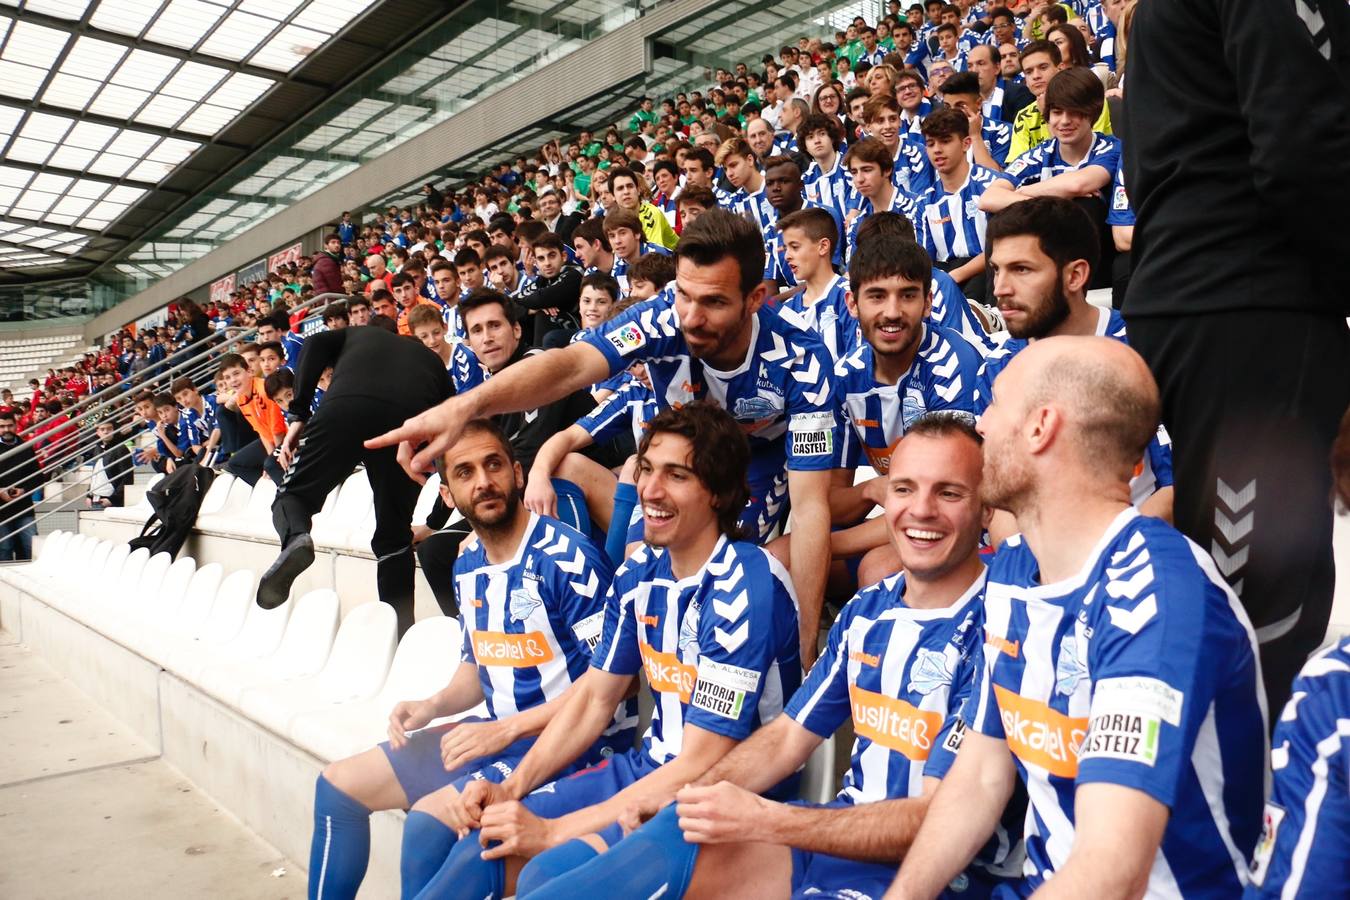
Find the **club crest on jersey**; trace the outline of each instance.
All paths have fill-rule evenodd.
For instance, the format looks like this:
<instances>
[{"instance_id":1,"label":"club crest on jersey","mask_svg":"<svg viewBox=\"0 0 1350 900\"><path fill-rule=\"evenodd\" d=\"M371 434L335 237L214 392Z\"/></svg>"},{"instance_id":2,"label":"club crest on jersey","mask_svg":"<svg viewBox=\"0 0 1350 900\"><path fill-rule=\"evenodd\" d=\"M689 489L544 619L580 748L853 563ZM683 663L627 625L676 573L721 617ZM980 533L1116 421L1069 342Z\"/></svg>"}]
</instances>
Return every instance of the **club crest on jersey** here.
<instances>
[{"instance_id":1,"label":"club crest on jersey","mask_svg":"<svg viewBox=\"0 0 1350 900\"><path fill-rule=\"evenodd\" d=\"M687 662L697 657L700 652L698 641L698 631L701 605L695 602L690 606L682 622L677 641L677 648L682 658Z\"/></svg>"},{"instance_id":2,"label":"club crest on jersey","mask_svg":"<svg viewBox=\"0 0 1350 900\"><path fill-rule=\"evenodd\" d=\"M537 592L525 587L511 590L509 598L509 609L512 622L520 622L526 620L533 611L543 605L542 599L538 596Z\"/></svg>"},{"instance_id":3,"label":"club crest on jersey","mask_svg":"<svg viewBox=\"0 0 1350 900\"><path fill-rule=\"evenodd\" d=\"M752 421L757 424L761 421L774 418L779 414L780 410L771 399L760 396L738 398L733 405L732 414L736 419L744 421Z\"/></svg>"},{"instance_id":4,"label":"club crest on jersey","mask_svg":"<svg viewBox=\"0 0 1350 900\"><path fill-rule=\"evenodd\" d=\"M926 413L927 409L922 390L916 386L907 386L902 401L902 418L906 429Z\"/></svg>"},{"instance_id":5,"label":"club crest on jersey","mask_svg":"<svg viewBox=\"0 0 1350 900\"><path fill-rule=\"evenodd\" d=\"M908 691L927 695L952 683L953 669L944 652L919 647L916 654L916 660L910 672L910 680L907 687Z\"/></svg>"},{"instance_id":6,"label":"club crest on jersey","mask_svg":"<svg viewBox=\"0 0 1350 900\"><path fill-rule=\"evenodd\" d=\"M1061 641L1056 666L1056 693L1065 696L1072 696L1076 690L1080 681L1087 673L1086 664L1080 659L1078 641L1073 631L1066 633Z\"/></svg>"}]
</instances>

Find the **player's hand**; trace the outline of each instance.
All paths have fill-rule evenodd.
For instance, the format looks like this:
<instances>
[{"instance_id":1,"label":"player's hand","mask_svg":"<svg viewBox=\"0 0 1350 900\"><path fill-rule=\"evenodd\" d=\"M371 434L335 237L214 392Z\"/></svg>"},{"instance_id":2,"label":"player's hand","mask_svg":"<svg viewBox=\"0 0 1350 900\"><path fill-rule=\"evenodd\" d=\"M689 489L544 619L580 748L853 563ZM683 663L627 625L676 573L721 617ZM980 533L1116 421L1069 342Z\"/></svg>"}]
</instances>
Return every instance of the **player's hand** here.
<instances>
[{"instance_id":1,"label":"player's hand","mask_svg":"<svg viewBox=\"0 0 1350 900\"><path fill-rule=\"evenodd\" d=\"M400 701L392 710L389 719L388 735L392 749L401 749L408 744L407 734L425 726L435 717L436 711L433 705L428 700Z\"/></svg>"},{"instance_id":2,"label":"player's hand","mask_svg":"<svg viewBox=\"0 0 1350 900\"><path fill-rule=\"evenodd\" d=\"M864 482L862 486L862 492L864 499L878 506L884 505L886 498L887 480L885 476L878 475Z\"/></svg>"},{"instance_id":3,"label":"player's hand","mask_svg":"<svg viewBox=\"0 0 1350 900\"><path fill-rule=\"evenodd\" d=\"M471 407L462 396L456 396L405 421L400 427L364 442L366 449L377 449L398 445L397 460L410 477L419 484L426 484L426 473L432 470L434 463L460 436L464 424L470 417ZM416 445L423 445L420 450L415 450Z\"/></svg>"},{"instance_id":4,"label":"player's hand","mask_svg":"<svg viewBox=\"0 0 1350 900\"><path fill-rule=\"evenodd\" d=\"M680 827L687 842L702 844L733 843L743 842L747 835L761 830L770 802L749 791L725 781L707 786L688 786L676 793L677 813Z\"/></svg>"},{"instance_id":5,"label":"player's hand","mask_svg":"<svg viewBox=\"0 0 1350 900\"><path fill-rule=\"evenodd\" d=\"M556 518L556 494L551 483L551 479L541 478L530 478L527 483L524 495L524 505L531 511L537 514Z\"/></svg>"},{"instance_id":6,"label":"player's hand","mask_svg":"<svg viewBox=\"0 0 1350 900\"><path fill-rule=\"evenodd\" d=\"M661 807L654 800L650 800L645 804L635 804L627 807L619 817L618 822L625 837L638 829L658 813Z\"/></svg>"},{"instance_id":7,"label":"player's hand","mask_svg":"<svg viewBox=\"0 0 1350 900\"><path fill-rule=\"evenodd\" d=\"M459 838L465 838L472 829L477 827L478 822L470 817L463 801L462 793L451 786L447 786L438 792L438 799L442 801L442 809L445 814L449 824Z\"/></svg>"},{"instance_id":8,"label":"player's hand","mask_svg":"<svg viewBox=\"0 0 1350 900\"><path fill-rule=\"evenodd\" d=\"M544 819L530 812L520 801L512 801L491 805L483 813L480 820L480 841L485 849L481 855L484 860L503 859L514 856L532 858L555 845L551 820Z\"/></svg>"},{"instance_id":9,"label":"player's hand","mask_svg":"<svg viewBox=\"0 0 1350 900\"><path fill-rule=\"evenodd\" d=\"M511 736L501 721L462 722L451 729L441 738L442 761L446 772L452 771L475 759L497 754L511 743Z\"/></svg>"},{"instance_id":10,"label":"player's hand","mask_svg":"<svg viewBox=\"0 0 1350 900\"><path fill-rule=\"evenodd\" d=\"M501 784L484 780L473 780L466 784L461 793L461 798L467 812L476 828L485 810L495 804L509 802L515 799Z\"/></svg>"}]
</instances>

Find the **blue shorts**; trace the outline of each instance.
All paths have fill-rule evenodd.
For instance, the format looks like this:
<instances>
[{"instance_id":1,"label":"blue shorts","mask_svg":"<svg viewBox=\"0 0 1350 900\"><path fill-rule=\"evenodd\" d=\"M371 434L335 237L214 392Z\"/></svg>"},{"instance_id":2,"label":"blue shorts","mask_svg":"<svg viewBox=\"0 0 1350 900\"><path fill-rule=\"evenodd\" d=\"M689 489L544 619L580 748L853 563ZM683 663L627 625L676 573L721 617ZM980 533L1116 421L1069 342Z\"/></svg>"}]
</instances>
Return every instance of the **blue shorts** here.
<instances>
[{"instance_id":1,"label":"blue shorts","mask_svg":"<svg viewBox=\"0 0 1350 900\"><path fill-rule=\"evenodd\" d=\"M641 750L633 749L623 753L616 753L599 763L540 787L525 797L522 802L529 810L544 818L558 818L581 809L603 802L659 767ZM616 822L597 833L611 847L623 837L621 826Z\"/></svg>"},{"instance_id":2,"label":"blue shorts","mask_svg":"<svg viewBox=\"0 0 1350 900\"><path fill-rule=\"evenodd\" d=\"M536 738L532 736L519 739L492 756L475 759L451 771L444 769L440 747L442 737L459 724L488 721L479 717L470 717L459 723L446 723L414 732L405 747L395 751L387 741L378 745L385 753L410 806L422 798L449 785L459 789L470 780L485 780L500 783L508 777L533 744ZM590 750L564 771L569 772L591 765L613 753L616 739L625 747L632 745L631 731L619 735L601 738Z\"/></svg>"},{"instance_id":3,"label":"blue shorts","mask_svg":"<svg viewBox=\"0 0 1350 900\"><path fill-rule=\"evenodd\" d=\"M387 757L410 806L422 798L451 784L458 789L471 780L487 780L500 783L511 773L534 741L534 737L523 738L513 743L498 754L473 760L451 771L447 771L442 763L441 738L460 723L446 723L414 732L403 749L395 749L386 741L379 745ZM486 720L472 717L463 722L480 722Z\"/></svg>"}]
</instances>

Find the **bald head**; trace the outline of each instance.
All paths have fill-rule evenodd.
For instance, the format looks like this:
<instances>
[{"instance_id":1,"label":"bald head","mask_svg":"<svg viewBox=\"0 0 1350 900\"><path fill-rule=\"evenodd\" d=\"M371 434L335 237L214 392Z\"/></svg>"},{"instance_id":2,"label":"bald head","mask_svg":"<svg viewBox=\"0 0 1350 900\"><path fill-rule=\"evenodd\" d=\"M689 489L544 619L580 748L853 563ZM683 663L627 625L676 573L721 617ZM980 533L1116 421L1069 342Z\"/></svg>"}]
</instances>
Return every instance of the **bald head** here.
<instances>
[{"instance_id":1,"label":"bald head","mask_svg":"<svg viewBox=\"0 0 1350 900\"><path fill-rule=\"evenodd\" d=\"M1023 394L1026 411L1052 404L1060 409L1067 425L1066 435L1076 446L1084 463L1094 466L1117 466L1131 474L1158 427L1160 404L1156 383L1142 358L1124 343L1104 337L1056 337L1035 341L1012 361L1023 370Z\"/></svg>"}]
</instances>

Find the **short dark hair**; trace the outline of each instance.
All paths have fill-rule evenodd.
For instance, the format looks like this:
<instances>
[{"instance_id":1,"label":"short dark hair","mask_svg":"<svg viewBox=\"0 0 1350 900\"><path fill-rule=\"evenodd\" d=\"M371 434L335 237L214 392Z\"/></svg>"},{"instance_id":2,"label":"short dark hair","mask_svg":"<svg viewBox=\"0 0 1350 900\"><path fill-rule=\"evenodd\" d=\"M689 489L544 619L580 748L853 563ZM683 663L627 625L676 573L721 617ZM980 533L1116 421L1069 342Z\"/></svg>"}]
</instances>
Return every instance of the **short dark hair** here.
<instances>
[{"instance_id":1,"label":"short dark hair","mask_svg":"<svg viewBox=\"0 0 1350 900\"><path fill-rule=\"evenodd\" d=\"M369 325L375 327L381 328L392 333L397 333L397 323L393 318L383 315L374 315L370 320Z\"/></svg>"},{"instance_id":2,"label":"short dark hair","mask_svg":"<svg viewBox=\"0 0 1350 900\"><path fill-rule=\"evenodd\" d=\"M869 137L861 140L851 146L845 155L843 162L846 169L855 161L875 163L883 173L891 173L894 168L894 158L884 145L879 139Z\"/></svg>"},{"instance_id":3,"label":"short dark hair","mask_svg":"<svg viewBox=\"0 0 1350 900\"><path fill-rule=\"evenodd\" d=\"M1035 197L1012 205L989 217L986 234L986 246L991 253L996 242L1007 237L1029 235L1037 237L1041 251L1060 268L1076 260L1086 260L1094 269L1098 263L1100 248L1096 228L1087 212L1071 200L1051 197Z\"/></svg>"},{"instance_id":4,"label":"short dark hair","mask_svg":"<svg viewBox=\"0 0 1350 900\"><path fill-rule=\"evenodd\" d=\"M322 243L326 246L328 242L335 240L341 241L341 237L336 233L330 233L325 236Z\"/></svg>"},{"instance_id":5,"label":"short dark hair","mask_svg":"<svg viewBox=\"0 0 1350 900\"><path fill-rule=\"evenodd\" d=\"M829 239L832 253L840 242L839 228L833 215L821 207L805 207L780 218L777 224L777 230L781 235L791 228L800 229L809 240L816 241L822 239Z\"/></svg>"},{"instance_id":6,"label":"short dark hair","mask_svg":"<svg viewBox=\"0 0 1350 900\"><path fill-rule=\"evenodd\" d=\"M476 309L491 305L498 305L502 308L509 323L513 325L519 321L519 313L514 303L502 293L492 288L482 287L474 290L459 302L458 306L462 320L467 317L468 313Z\"/></svg>"},{"instance_id":7,"label":"short dark hair","mask_svg":"<svg viewBox=\"0 0 1350 900\"><path fill-rule=\"evenodd\" d=\"M350 295L346 305L346 311L349 315L351 310L360 307L370 309L371 304L368 298L360 294Z\"/></svg>"},{"instance_id":8,"label":"short dark hair","mask_svg":"<svg viewBox=\"0 0 1350 900\"><path fill-rule=\"evenodd\" d=\"M945 32L949 32L956 36L957 30L956 26L950 23L944 23L934 28L934 34Z\"/></svg>"},{"instance_id":9,"label":"short dark hair","mask_svg":"<svg viewBox=\"0 0 1350 900\"><path fill-rule=\"evenodd\" d=\"M763 238L758 228L746 219L719 208L706 211L685 229L675 251L676 261L686 258L699 267L713 265L728 257L735 259L739 269L739 287L743 296L748 294L762 281L765 261Z\"/></svg>"},{"instance_id":10,"label":"short dark hair","mask_svg":"<svg viewBox=\"0 0 1350 900\"><path fill-rule=\"evenodd\" d=\"M982 447L983 439L968 414L952 410L940 410L923 414L905 429L905 436L947 437L960 436L969 439L977 448Z\"/></svg>"},{"instance_id":11,"label":"short dark hair","mask_svg":"<svg viewBox=\"0 0 1350 900\"><path fill-rule=\"evenodd\" d=\"M549 232L532 242L532 248L536 251L540 249L551 249L565 255L565 245L561 237L557 234Z\"/></svg>"},{"instance_id":12,"label":"short dark hair","mask_svg":"<svg viewBox=\"0 0 1350 900\"><path fill-rule=\"evenodd\" d=\"M675 258L668 254L652 252L640 256L636 263L628 269L628 275L630 282L634 279L639 279L647 281L656 286L658 291L672 280L675 274Z\"/></svg>"},{"instance_id":13,"label":"short dark hair","mask_svg":"<svg viewBox=\"0 0 1350 900\"><path fill-rule=\"evenodd\" d=\"M711 170L715 169L715 161L712 152L703 147L694 147L685 157L686 161L691 160L697 161L703 170Z\"/></svg>"},{"instance_id":14,"label":"short dark hair","mask_svg":"<svg viewBox=\"0 0 1350 900\"><path fill-rule=\"evenodd\" d=\"M905 215L889 211L879 211L861 220L856 236L857 244L876 238L883 238L895 241L916 241L916 233L913 225Z\"/></svg>"},{"instance_id":15,"label":"short dark hair","mask_svg":"<svg viewBox=\"0 0 1350 900\"><path fill-rule=\"evenodd\" d=\"M932 262L926 250L913 241L895 241L874 238L864 241L860 240L850 259L849 269L850 289L856 296L866 284L885 278L897 276L921 285L925 293L929 292L932 279Z\"/></svg>"},{"instance_id":16,"label":"short dark hair","mask_svg":"<svg viewBox=\"0 0 1350 900\"><path fill-rule=\"evenodd\" d=\"M973 72L965 71L952 74L941 86L940 91L944 96L950 94L979 96L981 92L977 75Z\"/></svg>"},{"instance_id":17,"label":"short dark hair","mask_svg":"<svg viewBox=\"0 0 1350 900\"><path fill-rule=\"evenodd\" d=\"M935 110L925 117L921 126L921 130L924 137L943 138L957 137L964 138L969 136L970 123L965 114L954 108L944 106Z\"/></svg>"},{"instance_id":18,"label":"short dark hair","mask_svg":"<svg viewBox=\"0 0 1350 900\"><path fill-rule=\"evenodd\" d=\"M1058 66L1062 64L1062 55L1057 45L1047 40L1041 39L1031 41L1022 48L1020 52L1021 59L1025 62L1028 56L1038 53L1044 53L1048 54L1053 65Z\"/></svg>"},{"instance_id":19,"label":"short dark hair","mask_svg":"<svg viewBox=\"0 0 1350 900\"><path fill-rule=\"evenodd\" d=\"M807 137L817 131L825 131L829 137L835 150L838 151L843 144L844 134L842 126L837 116L823 113L810 113L803 120L797 131L797 139L800 147L805 148Z\"/></svg>"},{"instance_id":20,"label":"short dark hair","mask_svg":"<svg viewBox=\"0 0 1350 900\"><path fill-rule=\"evenodd\" d=\"M509 236L514 236L516 229L516 224L514 218L508 214L499 214L492 217L487 226L486 231L489 235L495 231L500 231Z\"/></svg>"},{"instance_id":21,"label":"short dark hair","mask_svg":"<svg viewBox=\"0 0 1350 900\"><path fill-rule=\"evenodd\" d=\"M515 262L515 256L509 248L498 244L494 244L488 247L482 258L482 262L485 266L493 260L498 258L505 259L513 263Z\"/></svg>"},{"instance_id":22,"label":"short dark hair","mask_svg":"<svg viewBox=\"0 0 1350 900\"><path fill-rule=\"evenodd\" d=\"M197 388L191 377L187 376L179 376L171 382L169 392L174 395L186 390L196 390Z\"/></svg>"},{"instance_id":23,"label":"short dark hair","mask_svg":"<svg viewBox=\"0 0 1350 900\"><path fill-rule=\"evenodd\" d=\"M277 354L284 362L285 358L285 353L282 343L275 341L263 342L257 344L256 348L259 353L270 350Z\"/></svg>"},{"instance_id":24,"label":"short dark hair","mask_svg":"<svg viewBox=\"0 0 1350 900\"><path fill-rule=\"evenodd\" d=\"M280 392L287 389L294 389L294 374L290 369L282 368L267 376L264 381L264 391L268 399L275 401Z\"/></svg>"},{"instance_id":25,"label":"short dark hair","mask_svg":"<svg viewBox=\"0 0 1350 900\"><path fill-rule=\"evenodd\" d=\"M242 368L249 371L249 365L242 355L235 353L229 353L220 358L217 370L217 377L232 368ZM133 402L138 403L147 399L153 401L153 395L148 392L143 392L133 397Z\"/></svg>"},{"instance_id":26,"label":"short dark hair","mask_svg":"<svg viewBox=\"0 0 1350 900\"><path fill-rule=\"evenodd\" d=\"M342 301L337 301L327 305L323 310L322 315L322 319L325 323L334 320L341 320L346 321L349 319L348 304Z\"/></svg>"},{"instance_id":27,"label":"short dark hair","mask_svg":"<svg viewBox=\"0 0 1350 900\"><path fill-rule=\"evenodd\" d=\"M390 279L389 284L390 288L407 285L415 285L415 281L406 269L396 274Z\"/></svg>"},{"instance_id":28,"label":"short dark hair","mask_svg":"<svg viewBox=\"0 0 1350 900\"><path fill-rule=\"evenodd\" d=\"M455 252L455 266L457 267L469 265L474 266L481 266L483 261L478 252L471 247L466 246Z\"/></svg>"},{"instance_id":29,"label":"short dark hair","mask_svg":"<svg viewBox=\"0 0 1350 900\"><path fill-rule=\"evenodd\" d=\"M597 271L584 276L580 282L579 289L583 290L588 287L593 287L610 295L612 301L616 302L620 299L621 290L617 280L607 273Z\"/></svg>"},{"instance_id":30,"label":"short dark hair","mask_svg":"<svg viewBox=\"0 0 1350 900\"><path fill-rule=\"evenodd\" d=\"M602 219L592 218L579 223L572 233L573 240L581 238L590 243L599 243L607 253L611 249L604 231Z\"/></svg>"},{"instance_id":31,"label":"short dark hair","mask_svg":"<svg viewBox=\"0 0 1350 900\"><path fill-rule=\"evenodd\" d=\"M177 408L177 404L171 394L167 393L157 393L154 397L154 403L156 408L167 407ZM50 412L60 412L60 406L59 401L53 400L48 403L47 407ZM52 409L52 403L56 403L56 408Z\"/></svg>"},{"instance_id":32,"label":"short dark hair","mask_svg":"<svg viewBox=\"0 0 1350 900\"><path fill-rule=\"evenodd\" d=\"M638 447L639 463L644 458L656 434L674 434L685 438L691 445L691 469L713 497L720 532L732 538L740 537L739 518L750 495L747 480L750 452L747 438L739 425L725 409L705 401L696 401L682 406L664 409L646 423L646 428Z\"/></svg>"},{"instance_id":33,"label":"short dark hair","mask_svg":"<svg viewBox=\"0 0 1350 900\"><path fill-rule=\"evenodd\" d=\"M1045 107L1047 114L1054 109L1080 114L1093 123L1100 116L1105 100L1104 88L1100 79L1087 68L1075 66L1058 72L1050 81L1045 93Z\"/></svg>"},{"instance_id":34,"label":"short dark hair","mask_svg":"<svg viewBox=\"0 0 1350 900\"><path fill-rule=\"evenodd\" d=\"M625 228L633 232L641 240L643 236L643 230L641 222L636 213L624 208L617 208L607 213L603 220L603 226L607 234L611 231Z\"/></svg>"},{"instance_id":35,"label":"short dark hair","mask_svg":"<svg viewBox=\"0 0 1350 900\"><path fill-rule=\"evenodd\" d=\"M705 210L715 208L717 204L716 197L710 189L702 185L694 184L687 184L681 190L676 200L677 209L681 203L691 203Z\"/></svg>"}]
</instances>

